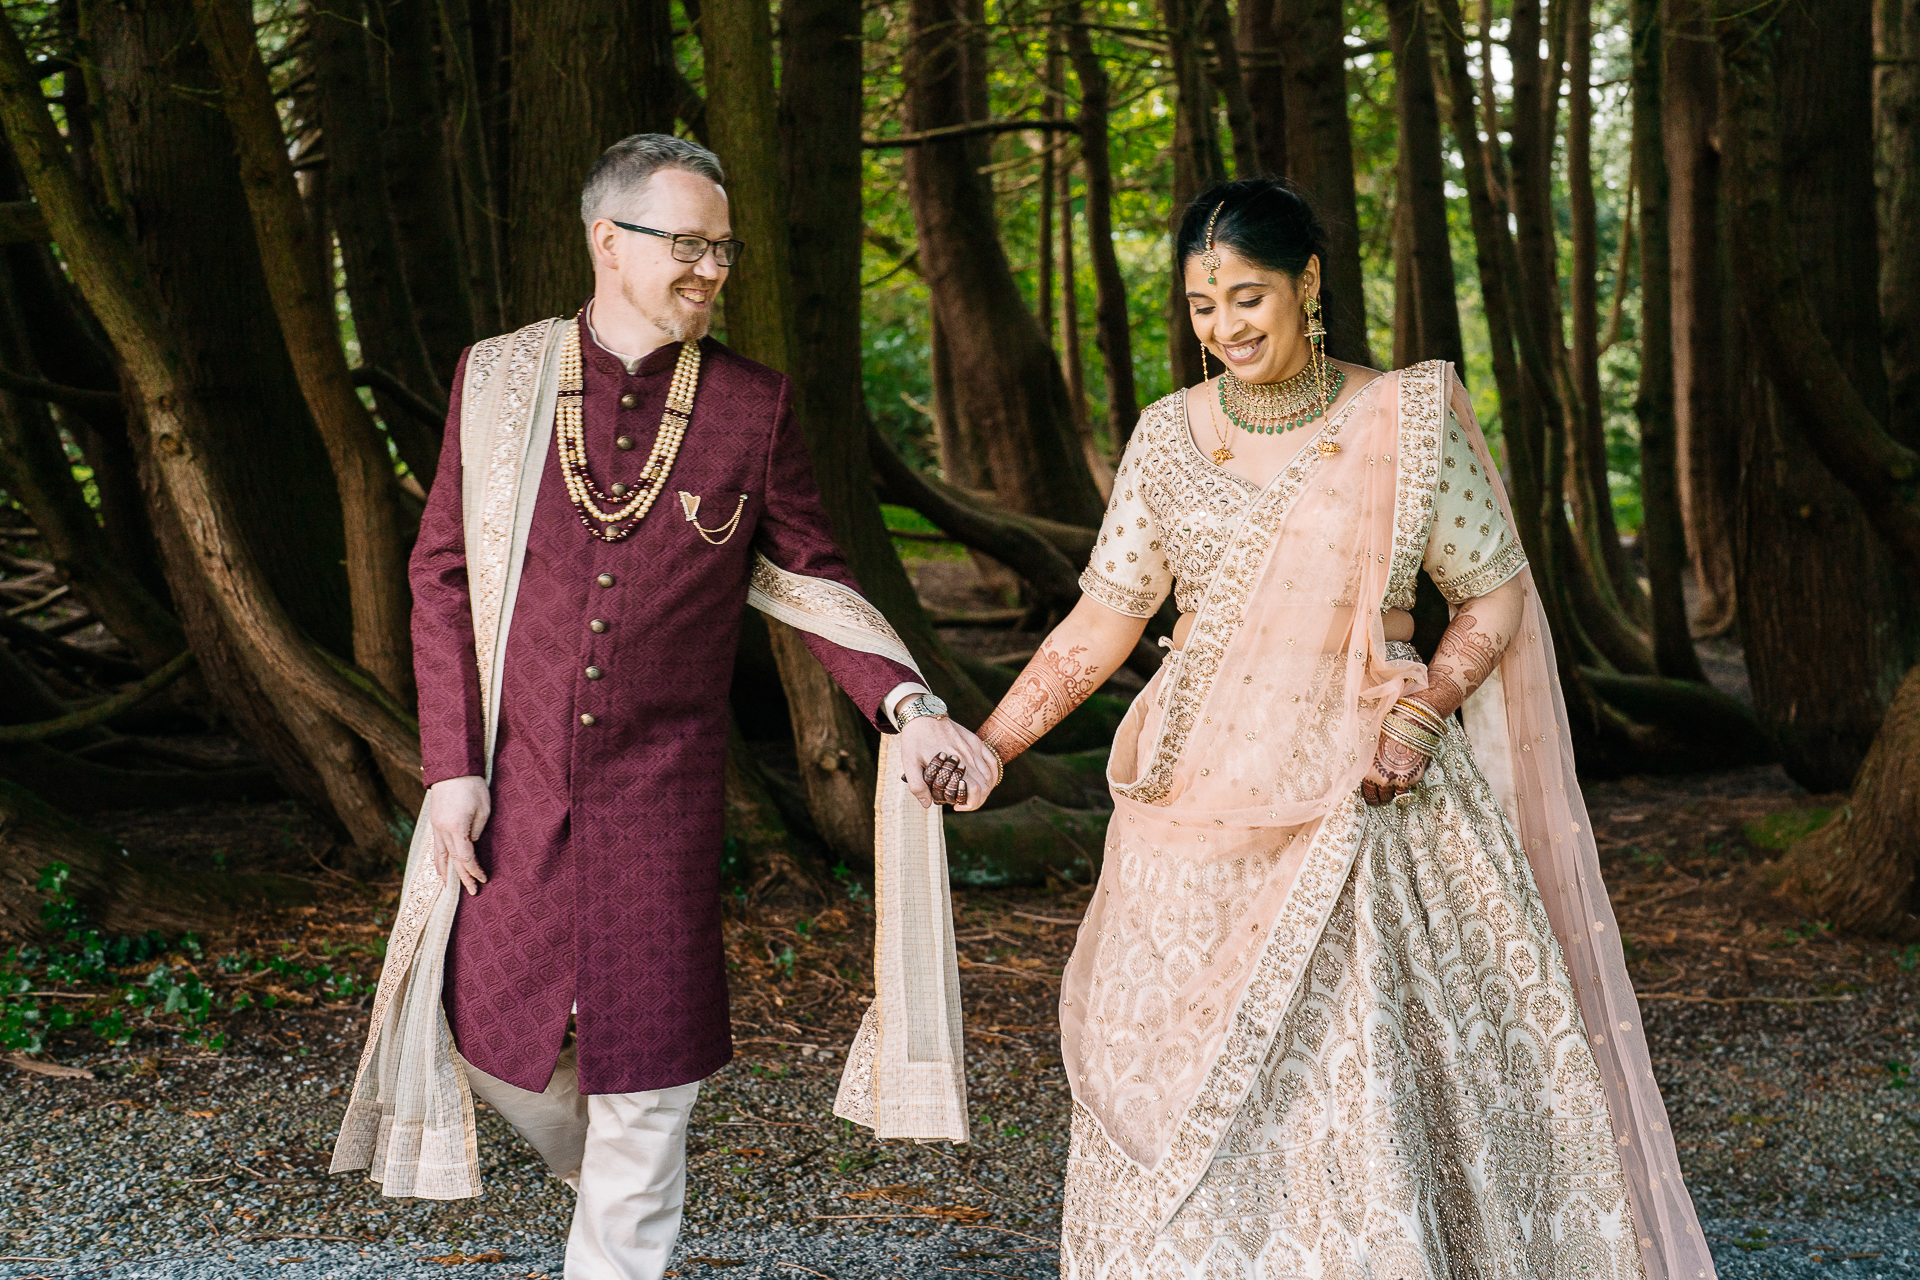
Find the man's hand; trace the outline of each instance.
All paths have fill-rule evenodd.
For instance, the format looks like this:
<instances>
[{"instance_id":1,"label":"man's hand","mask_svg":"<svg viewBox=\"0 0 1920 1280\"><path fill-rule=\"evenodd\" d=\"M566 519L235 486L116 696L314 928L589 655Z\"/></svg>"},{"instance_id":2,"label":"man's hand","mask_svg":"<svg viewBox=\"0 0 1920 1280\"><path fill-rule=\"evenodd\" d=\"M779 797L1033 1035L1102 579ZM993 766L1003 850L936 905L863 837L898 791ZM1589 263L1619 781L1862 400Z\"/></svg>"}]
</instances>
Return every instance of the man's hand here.
<instances>
[{"instance_id":1,"label":"man's hand","mask_svg":"<svg viewBox=\"0 0 1920 1280\"><path fill-rule=\"evenodd\" d=\"M999 774L998 759L992 750L971 732L949 719L926 715L911 719L898 735L905 782L924 808L937 802L951 802L957 811L972 811L984 804ZM960 773L948 794L957 798L936 797L925 779L929 763L943 755L957 759Z\"/></svg>"},{"instance_id":2,"label":"man's hand","mask_svg":"<svg viewBox=\"0 0 1920 1280\"><path fill-rule=\"evenodd\" d=\"M444 883L448 878L449 858L462 885L471 897L488 878L475 855L474 842L484 829L490 815L490 795L486 780L477 776L462 776L437 782L430 790L430 809L435 869Z\"/></svg>"}]
</instances>

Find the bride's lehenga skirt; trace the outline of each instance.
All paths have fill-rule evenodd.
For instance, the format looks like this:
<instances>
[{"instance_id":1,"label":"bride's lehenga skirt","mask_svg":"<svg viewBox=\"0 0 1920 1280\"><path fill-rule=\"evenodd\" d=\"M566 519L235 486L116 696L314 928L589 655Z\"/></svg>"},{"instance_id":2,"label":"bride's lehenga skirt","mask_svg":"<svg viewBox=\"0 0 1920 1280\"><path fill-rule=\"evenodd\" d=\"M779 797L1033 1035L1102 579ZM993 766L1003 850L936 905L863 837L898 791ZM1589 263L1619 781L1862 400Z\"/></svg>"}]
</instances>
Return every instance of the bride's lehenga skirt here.
<instances>
[{"instance_id":1,"label":"bride's lehenga skirt","mask_svg":"<svg viewBox=\"0 0 1920 1280\"><path fill-rule=\"evenodd\" d=\"M1369 811L1355 863L1309 970L1255 1080L1202 1180L1161 1231L1112 1191L1123 1156L1088 1112L1075 1105L1063 1216L1061 1275L1075 1280L1636 1280L1643 1274L1602 1087L1563 960L1524 854L1456 725L1442 766L1402 809Z\"/></svg>"}]
</instances>

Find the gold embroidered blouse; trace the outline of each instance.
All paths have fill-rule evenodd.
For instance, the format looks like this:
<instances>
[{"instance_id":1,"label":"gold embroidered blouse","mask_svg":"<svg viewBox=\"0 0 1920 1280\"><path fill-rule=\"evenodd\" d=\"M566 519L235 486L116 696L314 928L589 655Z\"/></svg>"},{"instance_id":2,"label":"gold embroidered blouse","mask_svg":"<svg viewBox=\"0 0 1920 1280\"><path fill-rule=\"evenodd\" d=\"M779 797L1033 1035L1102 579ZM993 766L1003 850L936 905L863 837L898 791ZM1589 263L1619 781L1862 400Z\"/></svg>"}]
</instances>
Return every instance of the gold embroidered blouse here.
<instances>
[{"instance_id":1,"label":"gold embroidered blouse","mask_svg":"<svg viewBox=\"0 0 1920 1280\"><path fill-rule=\"evenodd\" d=\"M1114 480L1113 494L1094 552L1079 581L1085 594L1116 611L1136 617L1152 616L1171 589L1181 613L1197 611L1235 525L1260 487L1214 464L1193 442L1186 417L1184 392L1175 392L1147 408L1136 428ZM1455 605L1488 593L1512 578L1527 563L1453 414L1449 411L1423 565L1445 597ZM1385 607L1411 609L1415 584L1411 575L1389 583Z\"/></svg>"}]
</instances>

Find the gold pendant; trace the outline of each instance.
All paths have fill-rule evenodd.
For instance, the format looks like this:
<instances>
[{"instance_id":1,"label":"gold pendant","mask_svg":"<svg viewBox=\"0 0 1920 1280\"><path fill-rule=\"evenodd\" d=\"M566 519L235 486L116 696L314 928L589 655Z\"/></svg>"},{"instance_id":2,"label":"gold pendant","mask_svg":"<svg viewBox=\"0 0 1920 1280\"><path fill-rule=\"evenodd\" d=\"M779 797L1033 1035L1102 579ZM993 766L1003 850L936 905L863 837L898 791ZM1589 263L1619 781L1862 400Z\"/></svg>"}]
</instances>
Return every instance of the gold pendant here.
<instances>
[{"instance_id":1,"label":"gold pendant","mask_svg":"<svg viewBox=\"0 0 1920 1280\"><path fill-rule=\"evenodd\" d=\"M1316 448L1323 458L1330 457L1340 452L1341 446L1330 439L1324 439L1316 442Z\"/></svg>"},{"instance_id":2,"label":"gold pendant","mask_svg":"<svg viewBox=\"0 0 1920 1280\"><path fill-rule=\"evenodd\" d=\"M1211 455L1216 465L1222 465L1235 457L1229 447L1224 444L1212 451Z\"/></svg>"}]
</instances>

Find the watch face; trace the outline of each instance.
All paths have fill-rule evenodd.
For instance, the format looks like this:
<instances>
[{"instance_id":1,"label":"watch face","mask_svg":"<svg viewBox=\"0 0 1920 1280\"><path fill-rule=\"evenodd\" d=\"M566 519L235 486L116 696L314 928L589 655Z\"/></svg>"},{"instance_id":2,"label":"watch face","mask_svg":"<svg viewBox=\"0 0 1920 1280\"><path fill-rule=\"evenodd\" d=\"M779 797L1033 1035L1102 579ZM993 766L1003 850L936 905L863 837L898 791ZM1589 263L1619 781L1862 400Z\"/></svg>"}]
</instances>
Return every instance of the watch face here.
<instances>
[{"instance_id":1,"label":"watch face","mask_svg":"<svg viewBox=\"0 0 1920 1280\"><path fill-rule=\"evenodd\" d=\"M920 696L919 704L925 713L937 716L946 716L948 712L947 704L935 695L929 693Z\"/></svg>"}]
</instances>

